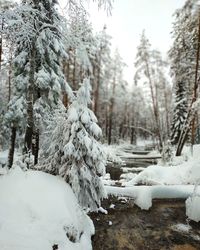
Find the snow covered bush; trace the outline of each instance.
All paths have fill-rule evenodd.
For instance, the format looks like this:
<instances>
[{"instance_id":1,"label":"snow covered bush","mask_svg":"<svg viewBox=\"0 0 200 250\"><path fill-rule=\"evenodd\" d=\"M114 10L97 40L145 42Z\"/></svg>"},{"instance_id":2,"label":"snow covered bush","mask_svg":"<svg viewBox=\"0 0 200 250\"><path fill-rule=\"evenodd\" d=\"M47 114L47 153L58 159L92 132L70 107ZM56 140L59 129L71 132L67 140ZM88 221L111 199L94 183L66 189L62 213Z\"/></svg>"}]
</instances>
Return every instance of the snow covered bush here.
<instances>
[{"instance_id":1,"label":"snow covered bush","mask_svg":"<svg viewBox=\"0 0 200 250\"><path fill-rule=\"evenodd\" d=\"M57 125L52 134L52 142L47 151L49 155L44 162L45 170L54 174L58 174L64 178L71 186L78 199L78 200L82 207L91 209L92 210L96 210L100 205L100 201L105 195L104 188L100 176L105 174L106 155L101 144L98 141L102 134L101 130L97 124L97 119L92 111L87 107L91 103L90 94L91 88L89 80L85 79L81 87L77 92L76 97L69 108L66 117L58 117Z\"/></svg>"}]
</instances>

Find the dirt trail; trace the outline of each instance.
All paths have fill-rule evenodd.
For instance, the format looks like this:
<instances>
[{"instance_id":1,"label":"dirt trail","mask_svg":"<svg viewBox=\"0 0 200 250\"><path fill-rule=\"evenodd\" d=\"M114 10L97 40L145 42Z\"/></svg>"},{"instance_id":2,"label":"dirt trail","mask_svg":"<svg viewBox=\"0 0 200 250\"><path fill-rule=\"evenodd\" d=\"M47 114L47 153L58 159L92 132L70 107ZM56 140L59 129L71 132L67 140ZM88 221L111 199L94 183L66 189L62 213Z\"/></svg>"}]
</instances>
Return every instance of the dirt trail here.
<instances>
[{"instance_id":1,"label":"dirt trail","mask_svg":"<svg viewBox=\"0 0 200 250\"><path fill-rule=\"evenodd\" d=\"M93 238L93 249L96 250L166 250L170 249L173 250L200 250L200 223L195 223L189 222L187 223L185 215L185 205L184 201L176 200L160 200L154 201L153 206L149 211L142 210L135 205L132 200L126 201L111 197L107 200L104 200L103 205L108 211L108 215L97 213L99 214L91 214L95 227L96 232ZM110 208L110 204L114 204L115 208Z\"/></svg>"}]
</instances>

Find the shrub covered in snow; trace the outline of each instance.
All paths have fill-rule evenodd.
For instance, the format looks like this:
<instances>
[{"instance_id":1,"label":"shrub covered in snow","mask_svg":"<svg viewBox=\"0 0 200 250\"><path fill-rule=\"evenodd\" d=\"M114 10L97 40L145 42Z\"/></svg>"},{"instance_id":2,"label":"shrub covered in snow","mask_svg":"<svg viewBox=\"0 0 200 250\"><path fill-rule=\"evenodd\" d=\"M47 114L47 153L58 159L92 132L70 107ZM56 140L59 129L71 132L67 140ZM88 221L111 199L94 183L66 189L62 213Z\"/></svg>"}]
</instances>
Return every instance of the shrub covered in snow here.
<instances>
[{"instance_id":1,"label":"shrub covered in snow","mask_svg":"<svg viewBox=\"0 0 200 250\"><path fill-rule=\"evenodd\" d=\"M46 171L62 176L71 186L78 199L79 203L85 208L89 208L92 210L96 210L100 205L100 201L105 195L104 188L100 176L105 174L106 155L101 144L97 141L101 136L102 132L97 123L97 119L92 111L87 106L91 103L90 96L91 87L88 79L87 78L77 92L76 97L69 108L66 117L67 119L58 117L57 125L53 132L53 140L49 146L49 156L45 161L45 167Z\"/></svg>"}]
</instances>

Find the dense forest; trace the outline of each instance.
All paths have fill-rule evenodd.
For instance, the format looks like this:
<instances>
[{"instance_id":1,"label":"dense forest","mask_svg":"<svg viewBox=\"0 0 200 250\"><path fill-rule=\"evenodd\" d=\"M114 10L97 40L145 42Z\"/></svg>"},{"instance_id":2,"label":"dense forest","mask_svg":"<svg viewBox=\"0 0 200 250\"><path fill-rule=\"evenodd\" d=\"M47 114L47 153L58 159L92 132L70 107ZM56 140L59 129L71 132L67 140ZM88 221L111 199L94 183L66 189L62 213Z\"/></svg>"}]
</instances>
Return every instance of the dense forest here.
<instances>
[{"instance_id":1,"label":"dense forest","mask_svg":"<svg viewBox=\"0 0 200 250\"><path fill-rule=\"evenodd\" d=\"M133 62L135 66L133 73L133 82L129 83L124 80L123 70L126 66L117 49L113 52L111 48L111 39L105 27L98 33L93 32L92 25L88 20L88 14L81 3L70 1L65 9L65 16L62 16L56 8L56 3L46 3L30 1L24 2L19 5L5 0L1 4L1 42L0 46L1 70L1 149L10 147L9 158L9 167L11 167L15 147L23 150L24 154L29 153L35 156L35 165L38 161L38 155L42 145L40 138L44 136L52 122L55 110L67 108L72 103L73 95L85 78L90 79L91 89L91 102L89 106L96 116L103 133L103 141L109 144L118 143L120 139L128 140L132 143L136 143L137 138L153 139L157 144L160 151L168 140L173 145L178 145L180 137L191 140L192 144L198 139L198 124L197 119L189 118L192 104L197 98L198 72L198 11L195 7L195 1L188 1L183 8L176 12L173 33L174 42L172 47L169 51L169 56L166 61L160 52L154 49L143 31L141 35L141 39L137 49L137 54ZM111 2L100 2L98 3L108 10L112 9ZM184 135L180 136L183 126L189 128ZM191 127L186 125L192 123Z\"/></svg>"},{"instance_id":2,"label":"dense forest","mask_svg":"<svg viewBox=\"0 0 200 250\"><path fill-rule=\"evenodd\" d=\"M86 5L87 1L75 0L67 0L65 6L61 8L58 0L24 0L15 2L11 0L0 0L0 151L5 154L5 160L0 167L9 173L19 168L25 173L29 173L30 182L34 182L40 186L43 181L40 175L36 178L31 177L31 171L39 172L61 177L68 186L70 197L74 195L72 208L76 202L81 208L79 214L83 212L102 210L101 205L101 200L106 197L105 180L103 176L109 172L107 168L108 162L120 162L127 157L126 152L119 154L112 148L125 144L136 147L140 141L149 143L149 148L153 149L164 166L172 164L183 155L184 146L189 149L191 159L196 159L195 148L200 142L199 101L200 24L199 5L199 0L187 0L183 6L174 13L173 18L172 35L173 43L166 56L160 51L156 49L147 36L147 31L141 30L140 41L137 47L137 53L133 59L132 82L125 81L124 72L126 64L120 53L120 49L113 49L111 37L105 24L100 32L94 31ZM90 249L89 245L85 245L79 242L76 229L63 226L70 241L80 243L79 249ZM111 0L95 0L98 7L111 15L115 3ZM45 247L29 249L76 249L67 245L63 247L51 242L52 248ZM195 175L195 181L189 180L186 184L195 185L195 194L200 177L199 169ZM28 249L18 247L4 248L21 250ZM89 220L84 213L81 220ZM80 230L80 238L85 228ZM10 175L13 181L15 175Z\"/></svg>"}]
</instances>

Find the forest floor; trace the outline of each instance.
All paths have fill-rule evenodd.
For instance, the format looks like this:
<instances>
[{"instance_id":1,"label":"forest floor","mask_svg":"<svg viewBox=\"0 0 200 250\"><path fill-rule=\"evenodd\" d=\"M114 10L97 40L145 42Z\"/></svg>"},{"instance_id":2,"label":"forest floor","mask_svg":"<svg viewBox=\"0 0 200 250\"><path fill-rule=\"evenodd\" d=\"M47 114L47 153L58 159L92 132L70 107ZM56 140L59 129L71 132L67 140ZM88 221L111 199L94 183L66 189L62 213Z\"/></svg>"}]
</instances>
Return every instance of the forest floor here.
<instances>
[{"instance_id":1,"label":"forest floor","mask_svg":"<svg viewBox=\"0 0 200 250\"><path fill-rule=\"evenodd\" d=\"M90 214L95 226L95 234L93 237L93 250L100 250L162 250L200 250L200 223L188 222L185 215L185 204L183 200L155 200L151 209L147 211L142 210L135 205L134 204L132 199L127 200L114 197L109 197L109 199L104 200L102 205L108 212L108 214L96 213Z\"/></svg>"},{"instance_id":2,"label":"forest floor","mask_svg":"<svg viewBox=\"0 0 200 250\"><path fill-rule=\"evenodd\" d=\"M117 197L110 196L102 202L102 207L108 211L108 214L100 213L92 213L90 216L94 223L95 227L95 234L93 237L93 249L96 250L200 250L200 222L198 223L188 221L185 212L185 200L175 199L153 200L153 206L148 210L142 210L134 204L133 198ZM110 173L111 179L118 180L122 172L121 172L120 168L109 166L106 171ZM145 165L143 164L137 164L137 168Z\"/></svg>"}]
</instances>

